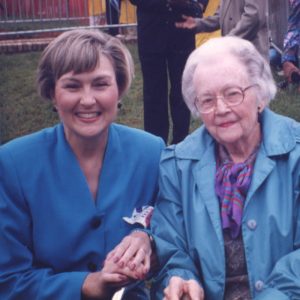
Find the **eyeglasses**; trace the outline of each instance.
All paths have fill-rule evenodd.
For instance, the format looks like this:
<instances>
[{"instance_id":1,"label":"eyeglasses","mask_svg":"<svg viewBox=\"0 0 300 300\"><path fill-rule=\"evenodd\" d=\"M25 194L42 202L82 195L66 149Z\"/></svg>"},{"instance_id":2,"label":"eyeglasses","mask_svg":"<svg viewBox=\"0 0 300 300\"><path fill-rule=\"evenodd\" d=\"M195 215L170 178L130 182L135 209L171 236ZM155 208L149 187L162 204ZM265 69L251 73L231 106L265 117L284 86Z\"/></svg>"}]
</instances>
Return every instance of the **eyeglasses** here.
<instances>
[{"instance_id":1,"label":"eyeglasses","mask_svg":"<svg viewBox=\"0 0 300 300\"><path fill-rule=\"evenodd\" d=\"M244 101L245 95L245 91L257 85L258 84L253 84L243 89L239 87L229 87L223 90L222 94L220 96L206 95L200 97L196 97L195 99L195 103L194 103L199 112L203 114L207 114L213 111L216 107L218 98L219 98L225 103L227 107L232 107L236 106L240 104Z\"/></svg>"}]
</instances>

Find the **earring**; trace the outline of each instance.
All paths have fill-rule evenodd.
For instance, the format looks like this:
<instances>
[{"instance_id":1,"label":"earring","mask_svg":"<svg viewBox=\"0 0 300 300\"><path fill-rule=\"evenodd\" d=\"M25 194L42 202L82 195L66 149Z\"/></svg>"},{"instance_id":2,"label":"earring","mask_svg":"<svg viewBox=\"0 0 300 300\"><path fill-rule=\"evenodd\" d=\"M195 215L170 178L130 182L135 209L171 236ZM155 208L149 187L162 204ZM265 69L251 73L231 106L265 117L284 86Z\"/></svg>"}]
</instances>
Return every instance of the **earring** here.
<instances>
[{"instance_id":1,"label":"earring","mask_svg":"<svg viewBox=\"0 0 300 300\"><path fill-rule=\"evenodd\" d=\"M119 109L121 109L122 105L122 103L120 102L118 102L117 107Z\"/></svg>"},{"instance_id":2,"label":"earring","mask_svg":"<svg viewBox=\"0 0 300 300\"><path fill-rule=\"evenodd\" d=\"M261 113L261 106L258 106L257 109L257 120L260 124L261 122L262 115L261 117L262 114Z\"/></svg>"}]
</instances>

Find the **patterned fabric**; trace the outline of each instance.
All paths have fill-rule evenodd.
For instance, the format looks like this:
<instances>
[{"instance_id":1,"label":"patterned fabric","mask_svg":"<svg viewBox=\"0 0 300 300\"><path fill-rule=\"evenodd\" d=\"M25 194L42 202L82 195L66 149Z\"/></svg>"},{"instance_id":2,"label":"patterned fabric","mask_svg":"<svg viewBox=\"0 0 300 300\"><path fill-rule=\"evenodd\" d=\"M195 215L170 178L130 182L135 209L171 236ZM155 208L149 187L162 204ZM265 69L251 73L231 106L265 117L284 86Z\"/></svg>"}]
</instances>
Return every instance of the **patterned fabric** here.
<instances>
[{"instance_id":1,"label":"patterned fabric","mask_svg":"<svg viewBox=\"0 0 300 300\"><path fill-rule=\"evenodd\" d=\"M218 160L215 184L216 193L221 203L221 207L222 229L230 228L232 238L237 238L240 231L243 208L245 199L251 182L253 171L253 166L258 148L253 152L245 162L235 164L231 159L225 148L220 144L218 154Z\"/></svg>"},{"instance_id":2,"label":"patterned fabric","mask_svg":"<svg viewBox=\"0 0 300 300\"><path fill-rule=\"evenodd\" d=\"M243 239L240 233L236 239L232 239L228 229L223 230L225 251L226 265L226 274L225 291L224 300L250 300L251 298L248 278L247 267L245 258L244 247Z\"/></svg>"},{"instance_id":3,"label":"patterned fabric","mask_svg":"<svg viewBox=\"0 0 300 300\"><path fill-rule=\"evenodd\" d=\"M284 61L288 61L295 62L297 66L298 64L298 51L300 43L300 0L289 0L290 7L290 11L288 21L288 29L284 39L284 43L283 46L284 46L282 58L282 63L286 62Z\"/></svg>"},{"instance_id":4,"label":"patterned fabric","mask_svg":"<svg viewBox=\"0 0 300 300\"><path fill-rule=\"evenodd\" d=\"M145 228L149 227L150 223L151 217L152 216L154 207L152 206L150 206L146 205L148 206L137 207L139 208L134 208L134 210L131 216L132 217L123 217L123 220L129 224L138 224Z\"/></svg>"}]
</instances>

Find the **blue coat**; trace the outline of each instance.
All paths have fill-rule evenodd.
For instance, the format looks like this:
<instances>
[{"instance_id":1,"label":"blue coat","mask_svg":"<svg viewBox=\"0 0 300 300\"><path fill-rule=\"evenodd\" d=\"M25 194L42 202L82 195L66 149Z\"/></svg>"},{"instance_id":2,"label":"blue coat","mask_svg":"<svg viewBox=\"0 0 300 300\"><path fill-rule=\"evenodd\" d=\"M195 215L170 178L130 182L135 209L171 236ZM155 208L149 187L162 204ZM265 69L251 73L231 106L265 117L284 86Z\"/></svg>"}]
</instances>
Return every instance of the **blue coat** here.
<instances>
[{"instance_id":1,"label":"blue coat","mask_svg":"<svg viewBox=\"0 0 300 300\"><path fill-rule=\"evenodd\" d=\"M0 149L0 299L39 299L71 300L81 299L81 287L88 272L100 269L107 253L115 247L134 227L121 219L125 216L131 216L134 208L153 203L157 193L158 168L161 151L164 146L163 140L142 131L115 124L110 125L108 142L102 167L98 193L96 201L92 198L85 178L76 158L64 136L63 124L15 140L4 145Z\"/></svg>"},{"instance_id":2,"label":"blue coat","mask_svg":"<svg viewBox=\"0 0 300 300\"><path fill-rule=\"evenodd\" d=\"M152 291L155 299L162 299L162 289L167 286L170 277L175 275L187 279L196 279L203 286L205 293L205 300L222 300L224 294L225 272L224 241L223 241L219 202L214 187L216 166L215 153L215 141L202 126L178 145L167 148L162 155L159 184L160 192L151 225L162 270L155 280ZM300 124L290 119L273 113L266 108L262 115L263 139L256 160L252 182L245 203L242 221L242 232L251 293L254 299L275 300L300 299L300 133Z\"/></svg>"}]
</instances>

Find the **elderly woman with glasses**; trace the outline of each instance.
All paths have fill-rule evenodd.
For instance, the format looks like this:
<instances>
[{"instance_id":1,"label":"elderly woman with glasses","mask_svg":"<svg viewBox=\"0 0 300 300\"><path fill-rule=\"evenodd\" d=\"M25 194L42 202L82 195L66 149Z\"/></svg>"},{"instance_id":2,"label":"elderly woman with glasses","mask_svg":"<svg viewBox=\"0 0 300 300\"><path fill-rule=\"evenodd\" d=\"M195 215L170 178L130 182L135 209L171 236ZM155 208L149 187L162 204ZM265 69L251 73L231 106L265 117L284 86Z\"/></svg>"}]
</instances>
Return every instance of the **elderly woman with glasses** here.
<instances>
[{"instance_id":1,"label":"elderly woman with glasses","mask_svg":"<svg viewBox=\"0 0 300 300\"><path fill-rule=\"evenodd\" d=\"M159 193L158 199L151 222L151 228L161 269L152 285L152 299L179 299L204 299L209 300L232 299L274 299L279 300L300 298L300 125L295 121L272 112L267 106L270 100L274 98L276 89L268 64L251 43L236 37L223 37L209 40L189 56L183 75L183 92L186 103L194 116L201 118L203 125L180 143L169 147L163 151L160 168Z\"/></svg>"}]
</instances>

